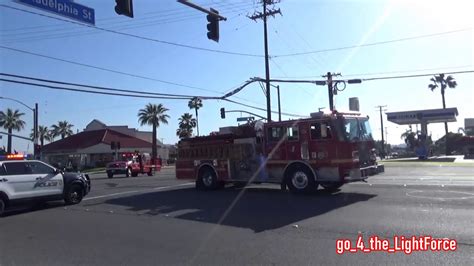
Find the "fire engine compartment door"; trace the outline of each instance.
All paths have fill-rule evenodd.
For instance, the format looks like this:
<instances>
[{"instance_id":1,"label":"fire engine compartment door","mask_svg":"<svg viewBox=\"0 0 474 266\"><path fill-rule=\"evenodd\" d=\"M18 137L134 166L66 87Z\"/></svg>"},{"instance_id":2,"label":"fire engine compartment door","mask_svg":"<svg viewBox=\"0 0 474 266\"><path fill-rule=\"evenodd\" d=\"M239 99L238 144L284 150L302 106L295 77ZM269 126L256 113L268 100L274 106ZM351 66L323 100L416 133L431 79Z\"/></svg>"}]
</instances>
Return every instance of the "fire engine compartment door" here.
<instances>
[{"instance_id":1,"label":"fire engine compartment door","mask_svg":"<svg viewBox=\"0 0 474 266\"><path fill-rule=\"evenodd\" d=\"M228 152L231 154L229 160L230 172L230 176L232 180L236 180L245 181L249 180L258 169L259 165L255 151L255 141L252 139L248 139L248 141L242 140L242 142L238 142L232 146L232 150Z\"/></svg>"},{"instance_id":2,"label":"fire engine compartment door","mask_svg":"<svg viewBox=\"0 0 474 266\"><path fill-rule=\"evenodd\" d=\"M287 137L286 146L286 158L289 160L296 160L301 159L301 149L300 134L300 130L298 125L293 126L287 127L286 132Z\"/></svg>"},{"instance_id":3,"label":"fire engine compartment door","mask_svg":"<svg viewBox=\"0 0 474 266\"><path fill-rule=\"evenodd\" d=\"M334 134L330 121L314 121L309 124L309 140L309 156L311 161L316 161L321 166L331 164L331 158L337 158L337 152L336 137Z\"/></svg>"}]
</instances>

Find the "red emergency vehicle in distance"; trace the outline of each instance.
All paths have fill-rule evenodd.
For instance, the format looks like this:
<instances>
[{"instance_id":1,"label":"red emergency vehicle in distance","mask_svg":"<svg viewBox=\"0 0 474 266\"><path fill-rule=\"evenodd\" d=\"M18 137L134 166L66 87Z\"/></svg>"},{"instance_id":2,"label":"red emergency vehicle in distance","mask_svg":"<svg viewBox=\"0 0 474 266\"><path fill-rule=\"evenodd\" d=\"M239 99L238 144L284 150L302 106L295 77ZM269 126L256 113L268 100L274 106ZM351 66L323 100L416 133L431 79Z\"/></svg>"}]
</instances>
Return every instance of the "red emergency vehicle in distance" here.
<instances>
[{"instance_id":1,"label":"red emergency vehicle in distance","mask_svg":"<svg viewBox=\"0 0 474 266\"><path fill-rule=\"evenodd\" d=\"M178 179L191 179L196 180L196 189L215 189L229 182L242 185L250 182L257 183L267 182L281 184L282 189L287 187L293 192L308 192L316 190L319 185L328 190L334 190L340 187L345 183L364 180L370 176L384 171L383 165L379 165L376 160L375 147L367 117L354 112L343 113L334 111L329 113L318 112L311 114L311 118L268 123L256 122L242 126L235 127L221 128L218 135L190 138L181 140L178 144L178 158L176 162L176 175Z\"/></svg>"},{"instance_id":2,"label":"red emergency vehicle in distance","mask_svg":"<svg viewBox=\"0 0 474 266\"><path fill-rule=\"evenodd\" d=\"M156 162L153 166L150 154L146 153L124 153L121 155L122 159L106 164L106 170L108 178L113 178L117 174L125 174L126 177L135 177L139 174L146 174L149 176L153 176L153 170L160 171L161 167L160 159L156 159L155 162Z\"/></svg>"}]
</instances>

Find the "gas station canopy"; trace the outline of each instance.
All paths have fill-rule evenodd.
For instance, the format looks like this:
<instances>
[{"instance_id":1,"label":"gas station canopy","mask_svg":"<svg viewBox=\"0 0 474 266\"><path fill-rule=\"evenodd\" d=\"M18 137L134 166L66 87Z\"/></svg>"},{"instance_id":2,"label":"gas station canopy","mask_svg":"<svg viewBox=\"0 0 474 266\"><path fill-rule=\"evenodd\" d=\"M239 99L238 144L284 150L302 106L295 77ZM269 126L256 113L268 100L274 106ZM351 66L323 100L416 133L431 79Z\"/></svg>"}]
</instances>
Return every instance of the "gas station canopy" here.
<instances>
[{"instance_id":1,"label":"gas station canopy","mask_svg":"<svg viewBox=\"0 0 474 266\"><path fill-rule=\"evenodd\" d=\"M411 111L393 112L386 112L388 122L389 121L401 125L414 124L433 123L456 122L456 117L458 114L457 108L447 108L445 109L440 109L418 110Z\"/></svg>"}]
</instances>

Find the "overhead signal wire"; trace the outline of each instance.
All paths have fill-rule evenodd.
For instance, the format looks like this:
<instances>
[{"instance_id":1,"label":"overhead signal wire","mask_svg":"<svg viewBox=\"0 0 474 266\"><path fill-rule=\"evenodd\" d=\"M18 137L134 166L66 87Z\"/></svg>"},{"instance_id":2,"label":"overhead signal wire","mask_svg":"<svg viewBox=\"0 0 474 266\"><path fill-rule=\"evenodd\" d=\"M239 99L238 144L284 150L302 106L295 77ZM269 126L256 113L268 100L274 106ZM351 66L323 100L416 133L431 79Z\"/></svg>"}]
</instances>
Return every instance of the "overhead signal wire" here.
<instances>
[{"instance_id":1,"label":"overhead signal wire","mask_svg":"<svg viewBox=\"0 0 474 266\"><path fill-rule=\"evenodd\" d=\"M15 10L22 12L33 14L58 20L78 25L95 29L106 32L113 33L119 35L130 37L138 39L145 40L158 43L184 48L209 52L216 53L232 55L251 57L256 57L260 58L265 56L261 55L255 54L229 51L200 47L190 45L167 41L136 35L129 33L122 32L85 24L60 18L26 10L9 6L8 5L0 4L1 7L3 7Z\"/></svg>"}]
</instances>

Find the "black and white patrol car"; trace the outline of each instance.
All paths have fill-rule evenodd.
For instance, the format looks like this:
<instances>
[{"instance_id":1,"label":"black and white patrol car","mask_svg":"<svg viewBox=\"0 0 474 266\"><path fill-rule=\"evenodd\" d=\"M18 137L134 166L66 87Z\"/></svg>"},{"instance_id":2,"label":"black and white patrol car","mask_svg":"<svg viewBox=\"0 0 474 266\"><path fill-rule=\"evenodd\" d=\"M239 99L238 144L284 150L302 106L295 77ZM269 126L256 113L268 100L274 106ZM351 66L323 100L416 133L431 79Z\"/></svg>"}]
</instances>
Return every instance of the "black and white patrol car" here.
<instances>
[{"instance_id":1,"label":"black and white patrol car","mask_svg":"<svg viewBox=\"0 0 474 266\"><path fill-rule=\"evenodd\" d=\"M75 204L80 203L83 197L89 193L91 187L90 180L87 174L75 173L65 173L43 162L35 160L23 160L13 159L2 160L0 157L0 216L4 213L5 209L10 206L22 203L57 200L63 200L68 204Z\"/></svg>"}]
</instances>

